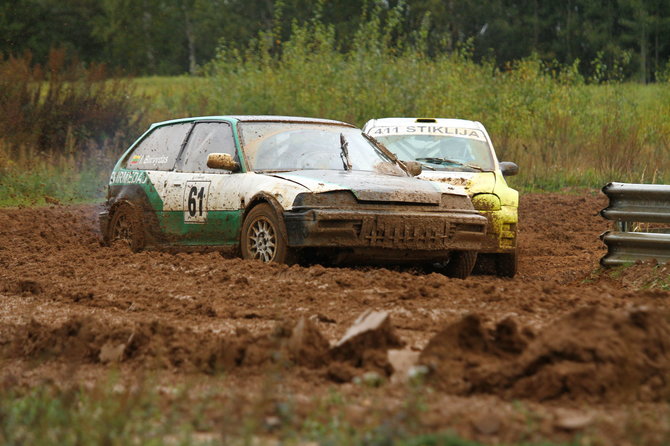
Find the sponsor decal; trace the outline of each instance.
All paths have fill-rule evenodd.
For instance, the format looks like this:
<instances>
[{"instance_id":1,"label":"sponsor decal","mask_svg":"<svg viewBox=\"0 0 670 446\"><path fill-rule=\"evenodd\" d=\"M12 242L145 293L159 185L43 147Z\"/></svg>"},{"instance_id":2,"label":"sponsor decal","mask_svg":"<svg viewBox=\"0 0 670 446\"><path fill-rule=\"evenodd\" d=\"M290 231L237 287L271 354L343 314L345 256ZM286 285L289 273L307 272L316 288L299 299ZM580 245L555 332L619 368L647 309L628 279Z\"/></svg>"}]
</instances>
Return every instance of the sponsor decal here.
<instances>
[{"instance_id":1,"label":"sponsor decal","mask_svg":"<svg viewBox=\"0 0 670 446\"><path fill-rule=\"evenodd\" d=\"M145 155L142 160L142 164L165 164L169 161L167 156L157 156L153 157Z\"/></svg>"},{"instance_id":2,"label":"sponsor decal","mask_svg":"<svg viewBox=\"0 0 670 446\"><path fill-rule=\"evenodd\" d=\"M416 134L425 135L461 137L486 141L484 134L480 130L434 125L411 125L409 126L388 126L376 127L371 130L370 134L375 137L390 135L409 135Z\"/></svg>"},{"instance_id":3,"label":"sponsor decal","mask_svg":"<svg viewBox=\"0 0 670 446\"><path fill-rule=\"evenodd\" d=\"M120 171L113 171L110 178L110 183L115 184L143 184L148 182L145 172L141 171Z\"/></svg>"}]
</instances>

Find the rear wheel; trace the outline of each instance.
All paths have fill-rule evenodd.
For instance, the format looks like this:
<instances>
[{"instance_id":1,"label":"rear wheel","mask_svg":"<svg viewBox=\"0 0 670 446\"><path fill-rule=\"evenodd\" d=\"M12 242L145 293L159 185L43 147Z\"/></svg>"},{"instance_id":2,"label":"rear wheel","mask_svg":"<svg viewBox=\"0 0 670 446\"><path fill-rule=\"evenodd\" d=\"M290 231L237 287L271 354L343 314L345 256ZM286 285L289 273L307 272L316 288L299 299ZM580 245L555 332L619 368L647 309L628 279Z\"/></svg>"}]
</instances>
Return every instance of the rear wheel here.
<instances>
[{"instance_id":1,"label":"rear wheel","mask_svg":"<svg viewBox=\"0 0 670 446\"><path fill-rule=\"evenodd\" d=\"M495 259L496 271L497 275L501 277L508 277L512 278L516 275L518 268L518 261L516 252L512 253L500 254L495 255Z\"/></svg>"},{"instance_id":2,"label":"rear wheel","mask_svg":"<svg viewBox=\"0 0 670 446\"><path fill-rule=\"evenodd\" d=\"M445 274L450 277L465 279L471 274L477 259L477 251L456 251L451 254L449 262L446 267Z\"/></svg>"},{"instance_id":3,"label":"rear wheel","mask_svg":"<svg viewBox=\"0 0 670 446\"><path fill-rule=\"evenodd\" d=\"M256 259L268 263L272 262L279 263L289 263L292 253L280 229L281 222L270 205L262 203L253 208L249 213L245 219L242 227L241 242L241 250L243 259Z\"/></svg>"},{"instance_id":4,"label":"rear wheel","mask_svg":"<svg viewBox=\"0 0 670 446\"><path fill-rule=\"evenodd\" d=\"M143 248L145 243L144 234L144 227L142 222L141 211L133 206L125 203L120 205L114 210L109 226L107 238L109 244L120 243L126 244L132 251L137 252Z\"/></svg>"}]
</instances>

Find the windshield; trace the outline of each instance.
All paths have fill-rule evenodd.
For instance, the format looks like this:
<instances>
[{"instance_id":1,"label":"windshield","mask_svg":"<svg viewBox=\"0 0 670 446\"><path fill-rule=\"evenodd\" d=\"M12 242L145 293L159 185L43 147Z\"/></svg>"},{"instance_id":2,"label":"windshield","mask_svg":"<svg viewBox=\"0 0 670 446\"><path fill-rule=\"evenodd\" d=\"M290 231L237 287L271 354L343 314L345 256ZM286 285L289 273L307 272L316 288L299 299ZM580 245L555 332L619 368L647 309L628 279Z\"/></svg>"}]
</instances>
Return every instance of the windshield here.
<instances>
[{"instance_id":1,"label":"windshield","mask_svg":"<svg viewBox=\"0 0 670 446\"><path fill-rule=\"evenodd\" d=\"M365 137L359 129L335 125L304 123L266 122L244 122L239 125L243 149L251 170L256 171L328 170L350 170L367 171L400 176L407 176L406 172L394 161Z\"/></svg>"},{"instance_id":2,"label":"windshield","mask_svg":"<svg viewBox=\"0 0 670 446\"><path fill-rule=\"evenodd\" d=\"M489 145L481 132L474 130L459 132L460 129L454 129L454 135L434 134L385 134L379 134L379 130L384 128L375 128L369 133L383 144L400 159L404 161L418 161L431 169L440 170L451 170L474 171L482 170L491 171L495 168Z\"/></svg>"}]
</instances>

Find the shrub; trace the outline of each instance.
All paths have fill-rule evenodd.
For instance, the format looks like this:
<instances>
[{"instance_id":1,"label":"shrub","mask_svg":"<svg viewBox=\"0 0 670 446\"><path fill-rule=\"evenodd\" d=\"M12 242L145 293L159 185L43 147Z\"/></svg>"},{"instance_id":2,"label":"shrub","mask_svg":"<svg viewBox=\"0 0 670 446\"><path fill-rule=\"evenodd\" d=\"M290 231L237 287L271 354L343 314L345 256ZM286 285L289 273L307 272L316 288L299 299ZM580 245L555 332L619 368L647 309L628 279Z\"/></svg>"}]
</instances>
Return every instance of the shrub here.
<instances>
[{"instance_id":1,"label":"shrub","mask_svg":"<svg viewBox=\"0 0 670 446\"><path fill-rule=\"evenodd\" d=\"M233 50L222 44L217 56L206 69L206 79L181 99L180 109L192 114L287 114L338 119L362 125L370 118L395 116L446 117L480 120L488 128L501 159L516 161L521 166L520 176L511 180L515 185L528 189L555 189L567 186L601 186L608 181L670 182L670 159L664 155L670 148L670 124L665 117L670 110L670 90L667 84L648 86L619 83L616 72L609 73L601 66L599 79L584 79L578 72L579 61L569 66L543 62L533 56L500 68L492 61L474 62L468 44L453 52L434 55L427 54L422 31L400 40L394 33L393 21L384 29L372 13L362 24L347 52L341 51L332 29L316 20L294 28L289 41L273 42L262 36L244 51Z\"/></svg>"},{"instance_id":2,"label":"shrub","mask_svg":"<svg viewBox=\"0 0 670 446\"><path fill-rule=\"evenodd\" d=\"M112 141L125 139L126 135L136 135L142 115L130 81L126 79L109 79L103 65L84 66L76 59L68 62L64 50L52 49L45 67L31 64L31 56L0 58L0 140L13 158L25 154L45 153L51 155L79 155L97 150Z\"/></svg>"}]
</instances>

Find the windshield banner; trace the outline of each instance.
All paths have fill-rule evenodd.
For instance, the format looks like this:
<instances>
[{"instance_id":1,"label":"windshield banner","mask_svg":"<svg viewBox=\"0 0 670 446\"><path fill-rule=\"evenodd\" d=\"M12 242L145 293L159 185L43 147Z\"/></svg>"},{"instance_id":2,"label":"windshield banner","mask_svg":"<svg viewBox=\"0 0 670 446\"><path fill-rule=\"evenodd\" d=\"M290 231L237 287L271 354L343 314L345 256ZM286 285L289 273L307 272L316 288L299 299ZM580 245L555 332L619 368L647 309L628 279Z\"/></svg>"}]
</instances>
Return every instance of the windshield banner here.
<instances>
[{"instance_id":1,"label":"windshield banner","mask_svg":"<svg viewBox=\"0 0 670 446\"><path fill-rule=\"evenodd\" d=\"M487 141L482 131L471 129L441 126L437 125L410 125L408 126L387 126L375 127L370 130L370 135L374 137L393 135L421 135L444 136L450 136L474 139L482 141Z\"/></svg>"}]
</instances>

